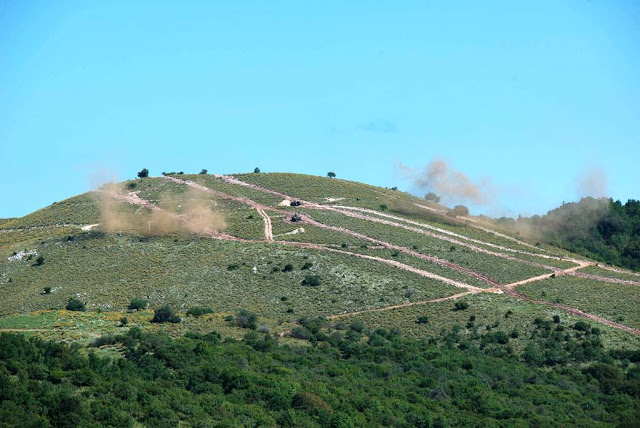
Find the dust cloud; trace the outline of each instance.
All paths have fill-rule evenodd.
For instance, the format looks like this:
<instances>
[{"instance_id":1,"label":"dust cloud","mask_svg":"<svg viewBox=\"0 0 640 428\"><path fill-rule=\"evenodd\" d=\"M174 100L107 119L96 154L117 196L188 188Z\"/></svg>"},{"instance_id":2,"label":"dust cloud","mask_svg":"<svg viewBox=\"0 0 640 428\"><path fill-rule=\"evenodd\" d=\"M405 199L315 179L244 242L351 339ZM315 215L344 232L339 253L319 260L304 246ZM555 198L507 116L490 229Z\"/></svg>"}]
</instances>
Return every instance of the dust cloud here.
<instances>
[{"instance_id":1,"label":"dust cloud","mask_svg":"<svg viewBox=\"0 0 640 428\"><path fill-rule=\"evenodd\" d=\"M608 182L606 174L601 168L590 168L585 170L576 178L577 190L580 197L588 197L601 198L607 196L608 192Z\"/></svg>"},{"instance_id":2,"label":"dust cloud","mask_svg":"<svg viewBox=\"0 0 640 428\"><path fill-rule=\"evenodd\" d=\"M445 204L464 203L469 203L475 205L489 205L494 203L495 192L490 180L485 178L474 182L469 176L447 164L444 160L437 159L430 162L422 169L416 169L405 165L401 163L396 163L396 170L403 178L411 181L416 190L424 194L428 192L432 192L440 196Z\"/></svg>"},{"instance_id":3,"label":"dust cloud","mask_svg":"<svg viewBox=\"0 0 640 428\"><path fill-rule=\"evenodd\" d=\"M187 194L187 198L184 207L183 221L186 229L193 233L200 234L205 234L215 230L221 230L227 227L224 216L212 206L214 202L206 198L203 192L192 189Z\"/></svg>"},{"instance_id":4,"label":"dust cloud","mask_svg":"<svg viewBox=\"0 0 640 428\"><path fill-rule=\"evenodd\" d=\"M497 226L514 234L538 240L552 240L562 236L569 236L573 239L586 239L590 232L610 210L610 200L606 197L608 192L607 177L604 171L598 168L587 168L574 179L575 189L580 198L579 202L565 203L543 215L494 218L481 216L475 218L476 224L488 226ZM501 207L496 197L496 191L490 179L473 180L466 174L454 168L443 160L437 159L430 162L422 169L413 168L397 162L394 170L403 178L411 181L415 190L423 195L428 192L433 192L441 197L444 205L451 206L456 203L468 203L477 207L482 206L494 212L509 212L505 207ZM527 192L522 190L520 196Z\"/></svg>"},{"instance_id":5,"label":"dust cloud","mask_svg":"<svg viewBox=\"0 0 640 428\"><path fill-rule=\"evenodd\" d=\"M107 233L122 232L136 233L148 236L156 236L172 234L191 233L201 235L210 235L226 228L227 224L222 213L216 209L216 202L211 200L205 192L190 189L180 194L170 193L169 191L161 192L155 201L148 201L140 197L140 192L130 188L124 183L116 183L103 179L96 179L93 183L104 183L94 191L101 214L101 229Z\"/></svg>"}]
</instances>

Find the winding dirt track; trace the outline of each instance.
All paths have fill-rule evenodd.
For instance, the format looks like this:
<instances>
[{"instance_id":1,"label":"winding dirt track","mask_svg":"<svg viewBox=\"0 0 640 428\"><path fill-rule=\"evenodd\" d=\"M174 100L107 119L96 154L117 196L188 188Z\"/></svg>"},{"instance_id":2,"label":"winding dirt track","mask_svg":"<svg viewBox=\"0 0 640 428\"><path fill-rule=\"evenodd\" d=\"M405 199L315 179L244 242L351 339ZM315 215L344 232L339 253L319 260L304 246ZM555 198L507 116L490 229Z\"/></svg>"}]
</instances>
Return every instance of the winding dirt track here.
<instances>
[{"instance_id":1,"label":"winding dirt track","mask_svg":"<svg viewBox=\"0 0 640 428\"><path fill-rule=\"evenodd\" d=\"M576 272L571 274L572 276L604 282L619 284L628 285L640 286L640 281L622 280L624 279L606 277L602 276L584 273Z\"/></svg>"},{"instance_id":2,"label":"winding dirt track","mask_svg":"<svg viewBox=\"0 0 640 428\"><path fill-rule=\"evenodd\" d=\"M484 275L467 268L458 265L437 257L420 253L411 249L393 244L385 241L382 241L354 231L340 227L328 225L314 220L306 215L302 216L304 222L311 225L345 234L383 246L430 262L456 270L461 273L473 277L482 281L495 288L500 285L498 282Z\"/></svg>"},{"instance_id":3,"label":"winding dirt track","mask_svg":"<svg viewBox=\"0 0 640 428\"><path fill-rule=\"evenodd\" d=\"M466 217L462 217L463 219L468 221L470 223L466 223L470 226L494 235L495 236L503 238L527 247L546 252L546 250L542 249L513 237L479 225L476 220ZM422 204L414 203L413 205L436 213L445 217L448 211L435 209Z\"/></svg>"},{"instance_id":4,"label":"winding dirt track","mask_svg":"<svg viewBox=\"0 0 640 428\"><path fill-rule=\"evenodd\" d=\"M524 260L502 253L485 249L472 244L467 243L451 237L439 235L429 231L382 219L351 212L346 210L341 210L335 209L336 211L348 216L360 219L401 228L406 230L425 235L471 249L473 252L482 253L525 264L553 271L557 268L540 263Z\"/></svg>"},{"instance_id":5,"label":"winding dirt track","mask_svg":"<svg viewBox=\"0 0 640 428\"><path fill-rule=\"evenodd\" d=\"M430 272L407 265L397 261L374 256L350 252L322 246L317 244L297 242L281 241L276 241L280 244L324 251L359 257L359 258L371 260L390 265L428 278L434 279L452 286L466 289L473 293L488 292L497 292L497 288L486 289L474 286L447 278Z\"/></svg>"},{"instance_id":6,"label":"winding dirt track","mask_svg":"<svg viewBox=\"0 0 640 428\"><path fill-rule=\"evenodd\" d=\"M256 209L259 214L263 219L264 223L264 230L265 240L268 241L273 241L274 239L272 227L271 219L267 213L262 209L260 208L256 208Z\"/></svg>"},{"instance_id":7,"label":"winding dirt track","mask_svg":"<svg viewBox=\"0 0 640 428\"><path fill-rule=\"evenodd\" d=\"M437 303L460 298L472 294L476 294L470 290L469 292L465 292L446 297L403 304L390 306L386 307L366 310L334 315L325 317L330 320L333 319L337 319L346 317L359 315L374 312L380 312L409 307L421 305L425 305L431 303Z\"/></svg>"},{"instance_id":8,"label":"winding dirt track","mask_svg":"<svg viewBox=\"0 0 640 428\"><path fill-rule=\"evenodd\" d=\"M506 247L496 244L472 238L447 230L401 217L369 209L357 207L351 207L338 205L334 205L331 207L343 210L352 210L387 218L413 225L457 238L498 249L503 251L527 255L549 259L564 260L559 257L543 254L530 252ZM442 239L440 235L438 239Z\"/></svg>"},{"instance_id":9,"label":"winding dirt track","mask_svg":"<svg viewBox=\"0 0 640 428\"><path fill-rule=\"evenodd\" d=\"M607 270L614 272L623 274L627 274L640 277L640 273L623 270L619 269L606 265L598 264L597 267L602 269Z\"/></svg>"},{"instance_id":10,"label":"winding dirt track","mask_svg":"<svg viewBox=\"0 0 640 428\"><path fill-rule=\"evenodd\" d=\"M496 292L496 289L485 289L440 276L431 272L420 269L392 260L379 257L345 251L326 247L321 245L309 243L281 241L277 241L279 244L342 254L353 256L364 259L372 260L399 268L419 275L424 277L431 278L455 287L462 288L475 292ZM263 208L267 208L248 199L229 195L209 189L215 195L223 198L246 201L250 201L250 205L254 207L260 213L264 214L263 219L265 223L265 238L273 242L270 217L265 213ZM149 202L141 198L136 194L119 195L114 193L110 195L119 200L125 201L131 204L148 207ZM211 231L210 236L215 239L252 243L262 242L234 237L220 232ZM176 180L180 183L194 187L199 185L188 180ZM152 209L168 212L154 205ZM179 218L178 214L169 213ZM208 188L200 189L206 192Z\"/></svg>"},{"instance_id":11,"label":"winding dirt track","mask_svg":"<svg viewBox=\"0 0 640 428\"><path fill-rule=\"evenodd\" d=\"M592 263L575 259L570 260L578 265L560 272L557 268L515 258L508 255L487 250L464 243L456 240L458 244L469 248L473 247L481 252L512 260L545 268L553 271L553 273L530 278L525 282L521 281L504 286L490 279L490 283L496 287L483 292L501 290L516 298L538 304L557 308L578 316L602 323L611 327L623 330L640 336L640 330L594 315L586 313L578 309L563 305L531 298L516 291L515 287L519 284L543 280L550 277L555 273L561 272L562 274L577 275L576 271ZM328 225L313 221L309 217L309 221L317 226L324 227L374 242L410 254L415 253L411 250L371 238L353 231ZM234 177L224 176L218 177L232 184L243 185L261 191L273 194L286 199L293 199L290 196L241 181ZM424 234L426 231L391 222L366 216L362 216L365 220L381 222L394 226L416 231ZM315 203L303 202L307 206L313 208L336 210L336 208L323 206ZM531 245L510 237L509 239L524 245ZM337 211L345 214L350 211L344 210ZM445 237L434 236L443 239L453 242ZM609 280L613 280L613 278L600 277ZM379 308L375 311L385 310L385 308ZM495 231L487 230L493 234ZM480 274L474 272L476 277ZM395 308L389 306L389 310Z\"/></svg>"},{"instance_id":12,"label":"winding dirt track","mask_svg":"<svg viewBox=\"0 0 640 428\"><path fill-rule=\"evenodd\" d=\"M535 299L524 295L512 289L505 291L510 295L519 299L542 305L548 306L563 310L569 313L595 321L617 329L623 330L636 335L640 335L640 329L630 327L607 319L602 317L587 313L575 308L564 305L541 300Z\"/></svg>"},{"instance_id":13,"label":"winding dirt track","mask_svg":"<svg viewBox=\"0 0 640 428\"><path fill-rule=\"evenodd\" d=\"M541 275L523 280L504 285L504 288L509 289L513 289L517 286L533 282L544 280L551 278L555 275L557 276L566 275L572 275L576 271L585 267L592 265L596 263L591 262L581 261L578 265L573 267L551 273Z\"/></svg>"},{"instance_id":14,"label":"winding dirt track","mask_svg":"<svg viewBox=\"0 0 640 428\"><path fill-rule=\"evenodd\" d=\"M271 208L260 204L248 198L230 195L207 187L194 182L190 180L178 179L168 176L164 176L165 179L173 182L186 185L193 188L216 196L222 199L233 200L250 206L255 209L262 218L264 222L264 236L266 241L272 241L274 240L271 220L269 216L264 210L271 210Z\"/></svg>"},{"instance_id":15,"label":"winding dirt track","mask_svg":"<svg viewBox=\"0 0 640 428\"><path fill-rule=\"evenodd\" d=\"M476 272L450 263L433 256L428 256L403 247L375 239L359 233L342 228L323 224L305 216L307 222L316 226L344 233L413 255L436 263L445 265L482 280L494 287L485 289L456 281L392 260L330 248L315 244L281 241L277 242L281 244L344 254L376 261L390 265L467 290L466 292L442 298L366 310L354 313L334 315L328 318L344 317L369 312L383 311L422 304L440 302L460 297L464 295L488 292L497 293L504 292L516 298L538 304L557 308L578 316L586 318L640 336L640 330L599 317L568 306L540 300L523 295L515 290L516 286L524 283L538 281L548 278L553 274L547 274L506 285L502 285ZM246 198L229 195L206 187L188 180L182 180L171 177L165 177L165 179L190 186L225 199L232 199L254 207L259 212L265 223L265 240L273 242L273 234L271 228L271 220L264 210L279 211L269 207L264 206ZM150 209L162 209L140 198L137 194L132 192L126 195L117 195L116 198L136 205L144 206ZM277 195L286 199L291 198L290 196L243 182L233 177L225 176L217 176L230 183L245 186ZM412 229L420 233L425 233L425 230L413 228L400 224L367 216L363 216L366 220L384 222L393 226ZM250 242L261 242L242 239L219 233L212 233L211 236L216 239ZM571 274L591 263L576 260L577 266L562 271L562 273ZM324 209L329 209L344 213L355 214L346 210L339 210L335 208L323 206ZM522 260L502 254L502 258L507 258L522 262ZM491 254L501 254L475 247L483 252ZM311 205L317 207L321 205L306 202L307 206ZM555 268L547 267L557 272Z\"/></svg>"}]
</instances>

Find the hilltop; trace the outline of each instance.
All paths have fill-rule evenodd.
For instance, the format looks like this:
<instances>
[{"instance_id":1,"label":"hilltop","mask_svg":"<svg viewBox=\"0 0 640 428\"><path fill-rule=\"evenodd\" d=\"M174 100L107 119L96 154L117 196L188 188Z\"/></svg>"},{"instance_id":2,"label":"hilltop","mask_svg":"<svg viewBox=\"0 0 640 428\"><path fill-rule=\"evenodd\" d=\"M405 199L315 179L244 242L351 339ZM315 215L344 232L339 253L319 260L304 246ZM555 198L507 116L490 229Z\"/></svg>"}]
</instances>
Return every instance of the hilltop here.
<instances>
[{"instance_id":1,"label":"hilltop","mask_svg":"<svg viewBox=\"0 0 640 428\"><path fill-rule=\"evenodd\" d=\"M278 172L228 175L170 174L112 183L21 217L0 222L0 384L6 385L0 417L6 426L21 424L150 426L220 424L227 426L368 426L383 423L394 426L430 426L494 424L632 425L638 413L640 346L640 275L498 229L494 223L466 215L454 215L446 208L400 191L337 179Z\"/></svg>"},{"instance_id":2,"label":"hilltop","mask_svg":"<svg viewBox=\"0 0 640 428\"><path fill-rule=\"evenodd\" d=\"M434 326L450 326L462 320L462 313L449 311L461 299L488 321L497 317L511 329L539 316L555 315L572 320L586 319L602 325L614 343L638 338L640 319L633 303L639 300L640 275L603 265L554 247L503 233L467 217L450 217L445 208L400 191L337 179L285 173L253 173L230 176L177 174L131 180L61 201L21 218L11 219L0 224L1 273L0 290L2 324L13 327L15 320L32 312L42 319L63 308L70 297L80 298L95 315L124 312L132 298L144 298L152 309L166 303L183 314L193 306L210 306L219 317L245 307L257 313L269 327L286 333L302 315L350 320L359 319L378 325L401 327L408 336L424 337L434 333ZM432 321L429 327L414 323L419 314L427 313ZM33 266L38 254L45 258L42 266ZM36 327L47 330L46 320ZM318 282L308 286L310 276ZM497 315L511 311L509 318ZM21 251L33 252L17 258Z\"/></svg>"}]
</instances>

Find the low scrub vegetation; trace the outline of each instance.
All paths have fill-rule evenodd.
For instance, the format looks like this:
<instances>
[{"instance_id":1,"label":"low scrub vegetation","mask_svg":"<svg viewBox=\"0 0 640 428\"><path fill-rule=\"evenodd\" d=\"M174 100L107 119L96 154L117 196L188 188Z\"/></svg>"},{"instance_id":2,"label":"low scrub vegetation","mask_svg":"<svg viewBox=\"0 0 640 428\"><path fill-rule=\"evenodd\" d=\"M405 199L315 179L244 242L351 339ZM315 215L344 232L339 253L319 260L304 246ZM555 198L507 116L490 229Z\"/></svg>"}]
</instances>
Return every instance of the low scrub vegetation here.
<instances>
[{"instance_id":1,"label":"low scrub vegetation","mask_svg":"<svg viewBox=\"0 0 640 428\"><path fill-rule=\"evenodd\" d=\"M0 380L4 393L0 419L9 426L55 425L170 426L203 424L233 426L240 419L250 426L372 426L384 421L387 426L569 425L580 426L608 425L634 426L639 409L639 351L604 350L592 327L559 329L554 321L542 318L534 326L530 346L521 352L513 351L510 334L500 329L465 339L457 329L444 330L430 341L402 338L397 330L373 329L357 324L328 325L324 318L304 318L292 333L309 344L279 346L279 336L250 330L242 341L222 340L219 333L190 333L178 340L162 334L146 334L134 326L124 335L108 335L95 340L93 346L122 348L122 358L112 359L82 352L77 347L10 334L0 334Z\"/></svg>"}]
</instances>

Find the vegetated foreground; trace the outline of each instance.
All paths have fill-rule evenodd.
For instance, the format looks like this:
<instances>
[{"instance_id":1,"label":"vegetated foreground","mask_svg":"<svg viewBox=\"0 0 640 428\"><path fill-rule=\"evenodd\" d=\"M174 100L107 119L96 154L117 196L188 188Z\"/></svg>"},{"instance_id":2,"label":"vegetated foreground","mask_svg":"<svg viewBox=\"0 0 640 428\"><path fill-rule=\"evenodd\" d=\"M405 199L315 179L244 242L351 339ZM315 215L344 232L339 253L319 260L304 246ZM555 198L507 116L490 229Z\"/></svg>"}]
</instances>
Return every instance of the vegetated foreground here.
<instances>
[{"instance_id":1,"label":"vegetated foreground","mask_svg":"<svg viewBox=\"0 0 640 428\"><path fill-rule=\"evenodd\" d=\"M443 216L440 208L398 191L339 180L298 175L257 173L237 176L167 174L161 178L143 178L66 200L24 217L0 223L0 249L8 254L0 260L0 330L88 344L100 335L136 331L166 331L177 337L190 330L205 336L215 330L235 339L244 336L248 348L225 341L202 353L267 352L273 365L288 352L300 353L300 339L325 348L312 358L356 361L354 371L371 358L376 361L398 346L430 353L417 339L430 338L437 349L447 348L453 354L474 348L479 359L502 359L517 364L557 366L601 362L606 365L581 374L575 385L605 378L598 370L614 371L616 379L628 379L612 388L601 386L601 394L621 394L637 398L636 368L640 331L636 304L640 275L602 265L554 248L503 234L464 217ZM221 403L232 401L241 407L219 414L263 424L301 424L343 420L360 425L376 420L373 414L355 417L351 411L364 405L352 403L338 410L342 395L302 394L302 379L285 372L287 399L271 408L271 399L226 382L219 373L212 377L215 389L194 393L180 380L183 374L157 375L171 383L168 388L188 401L198 402L197 394L220 394ZM418 424L424 418L434 424L447 419L458 425L473 421L472 415L501 419L532 419L531 407L507 413L450 398L455 393L444 384L439 389L430 387L426 414L380 410L390 423ZM135 376L148 372L146 352L173 349L188 360L198 347L213 345L200 336L176 342L138 334L105 341L99 352L125 355ZM390 359L380 379L396 379L404 397L411 397L409 386L392 366L408 363L400 356ZM121 412L113 411L114 421L153 424L154 416L130 417L135 408L123 402ZM357 323L363 319L372 331L378 326L387 330L355 339L366 327L357 327L333 342L325 338L343 335L341 323ZM612 418L602 399L597 397L600 414L591 418L604 423L624 423L629 417ZM630 352L629 364L604 358L621 346ZM79 408L79 418L103 421L96 408ZM194 415L162 405L157 404L178 420L190 420ZM555 421L581 424L579 415L556 414ZM422 377L436 368L428 357L417 371ZM258 385L271 382L258 373L241 372ZM15 344L36 354L49 344ZM4 354L7 376L19 374L8 362L17 355ZM89 365L87 376L98 380L102 369ZM131 340L147 350L132 358ZM31 409L29 415L55 420L54 416ZM290 343L293 348L275 347L275 337ZM378 337L390 344L386 350L376 348ZM455 417L444 418L442 410L456 408ZM464 364L461 373L471 374L474 363ZM345 392L357 384L352 376L348 380ZM246 337L243 327L261 330ZM211 408L192 409L210 417ZM349 349L355 345L368 347L353 354ZM41 385L57 381L45 374ZM160 356L160 364L176 365ZM421 404L410 400L400 407ZM549 358L530 360L539 353ZM28 391L42 401L39 391ZM330 378L317 380L332 386ZM565 333L568 325L578 334Z\"/></svg>"},{"instance_id":2,"label":"vegetated foreground","mask_svg":"<svg viewBox=\"0 0 640 428\"><path fill-rule=\"evenodd\" d=\"M122 335L98 338L92 346L117 346L123 358L99 357L92 349L88 356L64 343L47 342L4 333L0 335L0 384L3 392L0 419L5 426L51 424L55 426L79 426L95 423L111 426L174 426L184 423L189 425L256 426L473 426L481 424L512 425L634 426L640 411L640 351L603 351L598 329L581 321L570 327L552 320L537 320L526 350L515 353L508 341L519 333L496 330L465 339L458 329L446 330L428 341L403 338L398 332L381 328L371 331L361 323L327 325L325 318L303 319L295 334L302 342L298 345L279 345L277 337L249 330L242 340L224 339L214 331L204 335L191 333L177 340L164 335L142 333L137 327Z\"/></svg>"}]
</instances>

